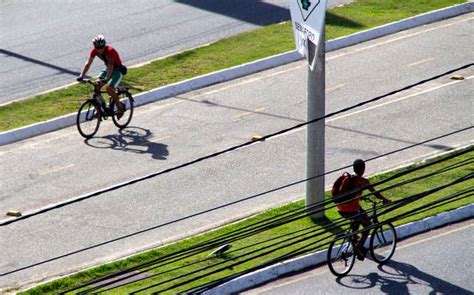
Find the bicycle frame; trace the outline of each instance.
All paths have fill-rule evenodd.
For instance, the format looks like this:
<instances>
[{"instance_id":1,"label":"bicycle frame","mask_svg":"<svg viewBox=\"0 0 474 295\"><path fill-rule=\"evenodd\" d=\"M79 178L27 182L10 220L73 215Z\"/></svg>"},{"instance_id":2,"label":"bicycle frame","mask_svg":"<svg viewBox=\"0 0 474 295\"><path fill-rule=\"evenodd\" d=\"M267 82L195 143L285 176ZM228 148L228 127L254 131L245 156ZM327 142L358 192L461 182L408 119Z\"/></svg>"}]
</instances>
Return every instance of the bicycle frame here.
<instances>
[{"instance_id":1,"label":"bicycle frame","mask_svg":"<svg viewBox=\"0 0 474 295\"><path fill-rule=\"evenodd\" d=\"M359 233L368 232L372 235L367 236L369 243L369 249L374 260L380 264L386 263L390 259L394 252L396 247L396 230L390 222L386 222L380 223L378 219L376 201L366 198L366 200L372 203L372 208L371 213L367 215L370 221L370 224L367 229L359 230L360 229L354 230L353 220L351 220L349 230L337 237L330 243L327 256L328 264L329 268L333 274L340 277L348 274L352 268L355 262L356 250L356 240ZM340 270L342 265L342 272Z\"/></svg>"},{"instance_id":2,"label":"bicycle frame","mask_svg":"<svg viewBox=\"0 0 474 295\"><path fill-rule=\"evenodd\" d=\"M112 99L109 95L108 102L108 104L103 98L102 94L106 94L109 92L99 89L103 86L96 82L92 82L91 80L84 80L84 82L91 84L94 86L94 91L92 96L92 100L94 100L99 105L100 109L101 119L107 119L108 116L112 116L113 114L111 108Z\"/></svg>"},{"instance_id":3,"label":"bicycle frame","mask_svg":"<svg viewBox=\"0 0 474 295\"><path fill-rule=\"evenodd\" d=\"M379 222L377 212L377 206L376 208L377 202L369 198L365 198L364 200L370 202L372 204L372 208L371 213L372 214L368 215L370 220L371 220L372 225L380 223Z\"/></svg>"},{"instance_id":4,"label":"bicycle frame","mask_svg":"<svg viewBox=\"0 0 474 295\"><path fill-rule=\"evenodd\" d=\"M116 93L120 100L125 106L124 110L119 111L114 101L110 95L109 96L108 105L102 96L102 94L109 92L100 89L103 85L100 83L94 82L90 80L83 80L80 82L91 84L94 86L92 97L85 100L79 108L76 120L76 124L81 135L85 138L91 138L98 130L101 121L106 120L111 117L114 124L116 126L120 129L126 128L132 119L134 100L127 87L116 87ZM93 121L96 119L98 123L88 123ZM126 114L125 119L123 119L124 115Z\"/></svg>"},{"instance_id":5,"label":"bicycle frame","mask_svg":"<svg viewBox=\"0 0 474 295\"><path fill-rule=\"evenodd\" d=\"M101 110L101 117L105 117L112 115L110 111L110 107L108 107L106 106L108 105L110 106L111 101L110 97L108 104L107 104L101 95L102 93L106 93L101 91L102 92L94 93L92 99L96 101L99 106Z\"/></svg>"}]
</instances>

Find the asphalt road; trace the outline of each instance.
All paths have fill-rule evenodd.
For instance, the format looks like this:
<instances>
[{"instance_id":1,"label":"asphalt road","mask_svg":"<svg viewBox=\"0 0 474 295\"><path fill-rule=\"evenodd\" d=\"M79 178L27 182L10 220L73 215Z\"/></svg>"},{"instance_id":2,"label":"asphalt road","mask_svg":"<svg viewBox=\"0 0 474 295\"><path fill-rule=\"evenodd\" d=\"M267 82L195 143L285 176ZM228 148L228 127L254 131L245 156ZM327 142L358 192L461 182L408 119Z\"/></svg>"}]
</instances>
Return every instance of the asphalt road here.
<instances>
[{"instance_id":1,"label":"asphalt road","mask_svg":"<svg viewBox=\"0 0 474 295\"><path fill-rule=\"evenodd\" d=\"M0 287L45 278L121 257L275 205L301 198L304 192L304 185L295 186L175 223L163 224L305 178L305 129L299 130L181 169L30 218L0 228L2 255L0 259ZM118 132L109 121L102 125L97 138L84 142L73 127L0 148L0 178L3 182L0 197L0 211L16 209L26 213L38 208L154 172L160 171L246 141L254 134L266 134L303 122L306 117L306 62L299 62L138 108L132 123L134 127ZM471 63L473 59L474 18L473 13L383 38L327 54L327 113L331 112ZM457 71L466 78L460 82L446 76L326 121L326 171L352 163L354 158L369 158L472 125L474 68ZM369 162L367 174L370 174L472 143L474 132L470 130ZM335 177L334 173L326 178L329 185Z\"/></svg>"},{"instance_id":2,"label":"asphalt road","mask_svg":"<svg viewBox=\"0 0 474 295\"><path fill-rule=\"evenodd\" d=\"M199 46L263 26L290 19L288 0L270 0L266 1L244 0L225 1L213 0L180 0L176 1L164 0L152 1L148 0L128 1L51 1L43 0L33 1L0 1L0 65L0 104L13 100L23 98L74 82L87 58L92 38L98 34L103 34L111 45L118 49L123 62L130 66ZM335 6L350 2L350 0L329 0L329 6ZM96 74L103 65L97 61L88 73Z\"/></svg>"},{"instance_id":3,"label":"asphalt road","mask_svg":"<svg viewBox=\"0 0 474 295\"><path fill-rule=\"evenodd\" d=\"M368 259L362 262L358 261L348 276L338 279L332 275L325 265L316 269L281 279L255 289L242 293L246 295L266 294L279 295L297 294L301 295L308 294L435 294L449 294L464 295L473 294L474 289L472 261L474 237L474 220L449 226L411 238L398 243L396 251L391 261L384 266L380 266L376 263Z\"/></svg>"}]
</instances>

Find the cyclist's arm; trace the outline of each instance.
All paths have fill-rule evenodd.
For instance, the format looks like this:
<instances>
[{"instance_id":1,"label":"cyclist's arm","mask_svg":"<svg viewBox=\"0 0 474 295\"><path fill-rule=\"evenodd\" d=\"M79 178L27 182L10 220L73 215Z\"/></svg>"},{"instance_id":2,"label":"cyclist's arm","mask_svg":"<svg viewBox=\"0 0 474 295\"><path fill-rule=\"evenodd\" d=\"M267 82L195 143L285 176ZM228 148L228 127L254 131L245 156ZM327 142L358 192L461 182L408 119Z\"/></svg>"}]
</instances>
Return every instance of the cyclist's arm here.
<instances>
[{"instance_id":1,"label":"cyclist's arm","mask_svg":"<svg viewBox=\"0 0 474 295\"><path fill-rule=\"evenodd\" d=\"M94 56L90 56L86 62L84 66L82 71L81 72L81 77L84 77L88 71L94 59Z\"/></svg>"},{"instance_id":2,"label":"cyclist's arm","mask_svg":"<svg viewBox=\"0 0 474 295\"><path fill-rule=\"evenodd\" d=\"M391 201L383 196L381 193L374 189L374 188L371 184L369 180L365 179L363 180L365 180L365 184L364 184L370 192L374 194L374 196L381 200L385 203L390 203Z\"/></svg>"}]
</instances>

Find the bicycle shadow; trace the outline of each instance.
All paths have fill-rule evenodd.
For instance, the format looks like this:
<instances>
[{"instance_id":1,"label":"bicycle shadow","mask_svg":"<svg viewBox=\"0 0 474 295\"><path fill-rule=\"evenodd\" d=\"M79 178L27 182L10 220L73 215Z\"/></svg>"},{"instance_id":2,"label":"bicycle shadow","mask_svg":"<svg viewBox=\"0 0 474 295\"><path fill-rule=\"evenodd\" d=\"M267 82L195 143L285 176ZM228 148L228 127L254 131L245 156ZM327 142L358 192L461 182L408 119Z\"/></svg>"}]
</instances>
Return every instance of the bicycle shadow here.
<instances>
[{"instance_id":1,"label":"bicycle shadow","mask_svg":"<svg viewBox=\"0 0 474 295\"><path fill-rule=\"evenodd\" d=\"M162 160L166 160L169 155L169 152L166 144L149 141L153 137L153 133L150 130L139 127L128 127L123 129L119 130L118 134L114 134L101 137L96 137L84 140L85 144L93 148L102 149L109 149L140 154L151 154L153 159Z\"/></svg>"},{"instance_id":2,"label":"bicycle shadow","mask_svg":"<svg viewBox=\"0 0 474 295\"><path fill-rule=\"evenodd\" d=\"M430 287L432 289L428 294L456 294L461 295L468 294L472 294L472 292L463 288L424 272L412 265L406 263L398 262L392 259L387 264L378 266L378 270L384 274L373 272L365 276L359 275L349 275L345 277L336 279L337 284L353 289L369 290L378 287L383 294L410 294L417 285ZM410 291L409 285L412 287Z\"/></svg>"},{"instance_id":3,"label":"bicycle shadow","mask_svg":"<svg viewBox=\"0 0 474 295\"><path fill-rule=\"evenodd\" d=\"M327 216L325 214L322 218L316 219L312 219L313 224L317 225L323 228L328 232L332 234L332 238L344 233L347 232L348 228L350 227L346 223L344 227L343 226L344 222L335 222Z\"/></svg>"}]
</instances>

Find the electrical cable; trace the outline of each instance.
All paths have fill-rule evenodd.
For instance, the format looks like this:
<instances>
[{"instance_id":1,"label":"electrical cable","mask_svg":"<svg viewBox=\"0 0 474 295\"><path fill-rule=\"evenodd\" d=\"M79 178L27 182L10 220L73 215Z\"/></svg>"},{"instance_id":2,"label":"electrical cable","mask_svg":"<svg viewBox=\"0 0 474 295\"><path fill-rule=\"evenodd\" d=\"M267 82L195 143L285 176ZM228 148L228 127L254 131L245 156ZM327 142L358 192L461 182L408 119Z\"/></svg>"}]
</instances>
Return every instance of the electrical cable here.
<instances>
[{"instance_id":1,"label":"electrical cable","mask_svg":"<svg viewBox=\"0 0 474 295\"><path fill-rule=\"evenodd\" d=\"M474 63L471 63L445 72L431 77L404 87L376 97L333 112L321 117L316 118L312 120L295 125L261 137L261 139L248 141L244 143L230 147L220 151L204 156L188 162L137 178L91 193L87 194L51 207L45 208L36 212L18 217L17 218L0 222L0 226L3 226L42 214L60 208L79 202L125 187L165 174L199 163L205 160L219 156L269 139L288 132L298 129L302 127L337 115L368 104L378 101L382 99L407 90L439 78L470 67L474 65Z\"/></svg>"},{"instance_id":2,"label":"electrical cable","mask_svg":"<svg viewBox=\"0 0 474 295\"><path fill-rule=\"evenodd\" d=\"M279 257L246 270L217 280L216 281L207 283L199 287L191 289L184 291L186 293L200 293L222 284L237 277L248 274L249 273L269 266L304 254L310 252L320 249L325 244L310 248L305 251L301 251L301 249L297 252L293 253L293 255L286 255ZM423 207L423 211L417 208L412 210L409 214L403 214L399 216L393 217L392 220L399 220L401 216L404 218L426 211L431 210L438 207L453 201L455 201L474 196L473 192L474 190L471 188L458 193L453 194L443 198L443 202L439 204L438 200L432 202L424 206ZM388 221L382 222L387 223Z\"/></svg>"},{"instance_id":3,"label":"electrical cable","mask_svg":"<svg viewBox=\"0 0 474 295\"><path fill-rule=\"evenodd\" d=\"M418 199L422 197L425 197L429 195L444 189L448 187L468 180L473 177L474 173L460 178L448 183L422 193L416 194L417 197L411 199ZM173 288L175 288L191 282L200 279L204 277L218 272L230 267L232 268L237 266L240 264L247 262L252 259L246 259L224 267L207 274L198 276L192 279L185 281L183 281L170 287L166 289L160 291L167 291ZM156 287L159 284L155 284L144 288L132 293L133 294ZM368 227L358 231L358 233L370 230L379 225L372 225ZM272 250L263 253L260 256L268 254L276 250ZM301 247L294 253L301 253ZM347 235L348 236L352 235L352 233ZM276 262L274 260L272 264ZM198 272L195 271L191 273ZM285 245L283 248L287 246ZM165 281L164 283L169 281Z\"/></svg>"},{"instance_id":4,"label":"electrical cable","mask_svg":"<svg viewBox=\"0 0 474 295\"><path fill-rule=\"evenodd\" d=\"M305 180L299 181L286 185L261 193L256 194L236 201L219 206L177 219L148 228L116 238L93 245L64 254L39 262L35 263L2 273L0 273L0 277L4 276L47 263L57 260L79 253L93 249L102 246L134 236L145 233L149 231L188 219L210 212L251 199L285 188L304 182ZM391 154L413 147L432 141L449 136L472 129L474 126L472 126L461 129L415 144L386 153ZM321 175L312 177L312 178L321 177L321 176L351 167L350 165L327 172ZM464 150L465 152L469 152L474 149L474 147L472 146ZM385 154L366 160L367 161L372 160L379 157L383 157Z\"/></svg>"},{"instance_id":5,"label":"electrical cable","mask_svg":"<svg viewBox=\"0 0 474 295\"><path fill-rule=\"evenodd\" d=\"M448 166L438 170L410 180L395 184L390 187L383 189L384 191L390 189L412 182L441 173L448 171L452 169L458 168L464 165L469 164L473 161L468 159L458 162L454 163ZM392 180L401 176L403 176L414 171L416 171L453 158L463 154L469 151L469 149L466 151L462 151L434 161L423 164L403 172L394 175L388 178L388 180ZM235 237L231 240L221 241L221 243L231 242L231 241L251 235L262 231L260 230L256 232L246 233L245 236ZM270 225L269 227L263 229L264 231L289 221L287 220L274 225ZM101 280L109 280L112 276L107 276ZM307 214L303 215L296 219L305 218ZM134 267L133 269L127 270L130 271L135 270L139 268ZM122 275L123 271L115 275L117 276ZM89 283L98 283L95 280ZM143 265L140 267L144 267L148 265ZM386 183L386 180L381 181ZM296 220L290 220L290 222ZM157 261L153 261L154 264ZM194 255L195 253L190 254ZM204 249L200 249L201 251ZM373 185L379 185L378 184Z\"/></svg>"},{"instance_id":6,"label":"electrical cable","mask_svg":"<svg viewBox=\"0 0 474 295\"><path fill-rule=\"evenodd\" d=\"M139 273L135 273L123 278L121 277L113 281L108 280L103 284L99 285L93 284L96 286L79 294L89 294L89 293L109 285L114 285L114 287L107 289L109 290L123 286L124 285L116 285L116 283L129 278L137 275ZM320 228L315 231L313 226L309 232L305 232L284 240L276 242L270 246L273 247L283 243L287 243L299 238L306 236L313 231L313 235L317 234L319 237L322 234L328 234L324 228ZM205 258L207 259L200 260L184 266L181 266L158 273L155 273L144 278L140 278L139 280L147 279L165 274L174 271L207 261L213 258ZM259 243L250 245L237 249L227 252L229 254L241 251L247 248L254 247L258 244L264 243L268 243L269 241ZM243 257L247 256L251 254L260 252L263 249L257 249L232 258L235 260ZM140 270L140 274L145 273L153 269L161 266L154 266L151 268L141 271ZM212 265L213 268L219 265L228 263L228 261L223 261ZM190 275L188 273L184 275L179 277L175 277L173 280ZM275 240L282 237L278 237L277 238L273 238L270 240ZM309 231L306 227L305 231ZM138 280L131 282L132 283L138 281ZM130 285L130 282L125 283ZM202 271L199 270L195 272Z\"/></svg>"},{"instance_id":7,"label":"electrical cable","mask_svg":"<svg viewBox=\"0 0 474 295\"><path fill-rule=\"evenodd\" d=\"M171 281L185 277L189 275L203 271L205 269L209 268L213 268L220 264L224 264L228 262L224 262L216 264L213 265L208 267L204 267L203 269L199 269L187 274L162 282L161 282L150 287L145 288L138 291L136 292L147 290L150 288L155 287L159 285L167 283ZM472 175L468 175L468 177L463 177L457 180L435 189L424 192L422 194L418 194L416 195L426 196L435 192L443 189L447 187L466 180L472 178ZM256 250L258 251L253 251L244 255L239 256L234 258L235 259L249 255L259 251L261 250ZM375 227L379 225L377 224L370 228L359 231L362 232L368 230L370 230ZM147 279L158 275L157 274L153 275L152 275L145 278L143 279ZM307 237L303 239L298 242L304 241L308 238ZM286 244L279 248L283 248L287 246ZM320 236L319 232L315 235ZM241 263L245 263L243 262L239 262L239 264ZM230 266L226 266L225 268L229 267ZM274 249L270 251L275 251ZM300 252L301 248L298 251ZM264 255L266 254L262 254L260 255ZM294 244L295 242L291 243ZM406 206L406 201L405 204ZM325 229L320 229L323 230ZM199 278L194 278L197 279Z\"/></svg>"}]
</instances>

